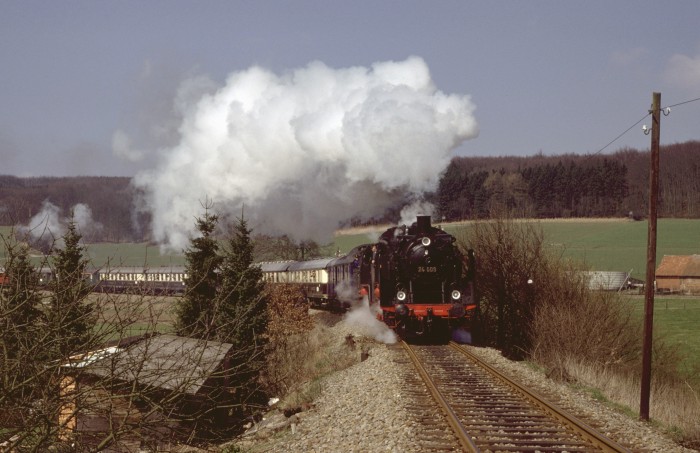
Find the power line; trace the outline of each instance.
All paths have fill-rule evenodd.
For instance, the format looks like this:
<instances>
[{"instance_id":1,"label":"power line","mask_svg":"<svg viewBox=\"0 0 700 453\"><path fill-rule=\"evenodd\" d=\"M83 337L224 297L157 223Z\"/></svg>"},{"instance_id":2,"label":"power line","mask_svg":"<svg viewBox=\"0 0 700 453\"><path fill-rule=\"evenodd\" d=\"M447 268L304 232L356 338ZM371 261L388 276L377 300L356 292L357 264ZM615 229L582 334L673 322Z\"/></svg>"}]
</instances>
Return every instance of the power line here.
<instances>
[{"instance_id":1,"label":"power line","mask_svg":"<svg viewBox=\"0 0 700 453\"><path fill-rule=\"evenodd\" d=\"M591 155L593 156L599 154L612 144L619 139L636 126L640 123L650 115L650 113L648 113L645 115L639 120L624 131L603 147L596 152Z\"/></svg>"},{"instance_id":2,"label":"power line","mask_svg":"<svg viewBox=\"0 0 700 453\"><path fill-rule=\"evenodd\" d=\"M662 110L664 110L664 109L678 106L694 102L700 100L700 96L699 98L697 98L689 100L668 106L663 108Z\"/></svg>"},{"instance_id":3,"label":"power line","mask_svg":"<svg viewBox=\"0 0 700 453\"><path fill-rule=\"evenodd\" d=\"M611 141L594 153L590 155L591 157L599 154L615 142L640 123L649 116L651 115L651 111L642 117L642 118L616 137ZM662 111L668 109L693 102L700 101L700 97L696 98L674 104L665 107L661 109ZM665 114L668 115L668 113Z\"/></svg>"}]
</instances>

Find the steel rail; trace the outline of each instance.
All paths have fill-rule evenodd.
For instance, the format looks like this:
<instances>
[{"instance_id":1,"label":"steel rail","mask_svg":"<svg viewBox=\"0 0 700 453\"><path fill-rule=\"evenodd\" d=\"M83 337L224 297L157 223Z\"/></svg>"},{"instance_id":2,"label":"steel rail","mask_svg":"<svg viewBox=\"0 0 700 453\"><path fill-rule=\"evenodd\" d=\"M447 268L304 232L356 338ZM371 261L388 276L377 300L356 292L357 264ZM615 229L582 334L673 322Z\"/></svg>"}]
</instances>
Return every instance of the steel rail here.
<instances>
[{"instance_id":1,"label":"steel rail","mask_svg":"<svg viewBox=\"0 0 700 453\"><path fill-rule=\"evenodd\" d=\"M450 347L458 351L499 379L507 385L513 388L534 404L554 418L558 420L598 448L605 452L624 452L629 453L629 450L611 439L601 434L581 420L568 413L561 408L545 400L543 396L527 388L514 381L479 358L460 345L454 342L450 342Z\"/></svg>"},{"instance_id":2,"label":"steel rail","mask_svg":"<svg viewBox=\"0 0 700 453\"><path fill-rule=\"evenodd\" d=\"M481 451L472 440L468 432L436 386L429 374L423 366L420 360L410 346L405 341L401 341L402 346L408 355L431 394L444 413L457 438L464 451L472 453L478 453Z\"/></svg>"}]
</instances>

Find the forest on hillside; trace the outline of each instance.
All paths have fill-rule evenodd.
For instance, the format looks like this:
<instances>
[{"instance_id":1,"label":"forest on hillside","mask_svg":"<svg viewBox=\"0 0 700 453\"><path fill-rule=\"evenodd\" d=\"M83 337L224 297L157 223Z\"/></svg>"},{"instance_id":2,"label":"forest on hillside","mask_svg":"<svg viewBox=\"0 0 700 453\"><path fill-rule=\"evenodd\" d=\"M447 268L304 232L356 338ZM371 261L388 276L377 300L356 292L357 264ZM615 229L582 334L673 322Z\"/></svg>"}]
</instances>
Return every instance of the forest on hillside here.
<instances>
[{"instance_id":1,"label":"forest on hillside","mask_svg":"<svg viewBox=\"0 0 700 453\"><path fill-rule=\"evenodd\" d=\"M611 154L546 156L541 154L524 157L455 157L441 176L436 192L425 195L436 206L438 219L446 221L504 216L535 218L634 216L640 218L647 214L650 152L633 149L623 149ZM79 204L88 208L89 220L95 227L83 233L86 240L118 242L131 241L147 241L148 215L136 216L134 206L138 194L127 177L42 177L22 178L0 174L0 225L17 226L29 224L31 219L49 208L64 217ZM658 209L660 217L700 218L700 141L691 141L660 147L660 197ZM396 222L400 207L391 207L383 217L369 220L373 222ZM368 221L364 219L352 219L348 224L359 225Z\"/></svg>"},{"instance_id":2,"label":"forest on hillside","mask_svg":"<svg viewBox=\"0 0 700 453\"><path fill-rule=\"evenodd\" d=\"M441 178L433 199L443 220L486 218L506 215L514 217L536 218L588 217L645 216L648 210L650 152L631 149L623 149L613 154L601 155L574 155L515 157L457 157L453 159ZM696 218L700 216L700 142L693 141L660 147L659 215L663 217Z\"/></svg>"}]
</instances>

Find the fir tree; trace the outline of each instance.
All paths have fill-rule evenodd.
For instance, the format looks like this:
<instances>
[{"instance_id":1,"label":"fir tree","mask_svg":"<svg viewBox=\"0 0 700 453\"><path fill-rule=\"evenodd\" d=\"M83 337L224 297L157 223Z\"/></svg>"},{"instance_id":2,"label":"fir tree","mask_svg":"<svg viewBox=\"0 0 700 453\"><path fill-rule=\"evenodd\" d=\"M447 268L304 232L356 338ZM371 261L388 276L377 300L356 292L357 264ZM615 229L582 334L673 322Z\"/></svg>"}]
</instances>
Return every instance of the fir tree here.
<instances>
[{"instance_id":1,"label":"fir tree","mask_svg":"<svg viewBox=\"0 0 700 453\"><path fill-rule=\"evenodd\" d=\"M219 279L218 273L222 260L218 253L219 247L213 235L218 221L218 216L210 214L207 206L203 217L196 220L199 236L191 239L190 245L185 252L187 277L185 294L180 300L176 308L177 317L176 326L179 335L187 336L195 338L209 338L215 331L216 296Z\"/></svg>"},{"instance_id":2,"label":"fir tree","mask_svg":"<svg viewBox=\"0 0 700 453\"><path fill-rule=\"evenodd\" d=\"M80 245L81 236L72 218L68 225L68 230L63 237L64 247L54 251L54 270L55 276L51 283L52 294L47 315L49 326L57 335L53 347L48 351L53 359L63 359L80 350L88 348L93 337L93 331L96 321L95 305L89 301L88 296L92 290L90 282L85 278L88 260L84 257L85 248Z\"/></svg>"},{"instance_id":3,"label":"fir tree","mask_svg":"<svg viewBox=\"0 0 700 453\"><path fill-rule=\"evenodd\" d=\"M265 333L268 319L267 298L264 293L265 287L260 267L253 266L253 245L251 239L251 231L242 215L233 227L224 250L221 272L221 284L218 295L217 329L216 340L233 344L235 352L231 359L233 372L230 379L236 390L234 398L240 404L262 402L262 395L258 389L258 376L265 364Z\"/></svg>"},{"instance_id":4,"label":"fir tree","mask_svg":"<svg viewBox=\"0 0 700 453\"><path fill-rule=\"evenodd\" d=\"M217 337L220 341L231 343L238 347L247 347L259 344L261 335L265 330L267 321L266 312L266 305L267 301L263 294L265 286L262 277L262 271L258 266L253 266L253 244L251 238L251 232L242 216L233 228L224 251L221 272L221 286L219 292L219 307L217 319L218 332Z\"/></svg>"},{"instance_id":5,"label":"fir tree","mask_svg":"<svg viewBox=\"0 0 700 453\"><path fill-rule=\"evenodd\" d=\"M21 384L31 381L31 377L37 373L35 356L39 348L39 330L43 322L40 306L41 300L37 291L38 276L29 260L27 247L23 244L11 244L5 243L6 249L5 275L6 279L0 286L0 406L11 405L9 401L30 394L33 386Z\"/></svg>"}]
</instances>

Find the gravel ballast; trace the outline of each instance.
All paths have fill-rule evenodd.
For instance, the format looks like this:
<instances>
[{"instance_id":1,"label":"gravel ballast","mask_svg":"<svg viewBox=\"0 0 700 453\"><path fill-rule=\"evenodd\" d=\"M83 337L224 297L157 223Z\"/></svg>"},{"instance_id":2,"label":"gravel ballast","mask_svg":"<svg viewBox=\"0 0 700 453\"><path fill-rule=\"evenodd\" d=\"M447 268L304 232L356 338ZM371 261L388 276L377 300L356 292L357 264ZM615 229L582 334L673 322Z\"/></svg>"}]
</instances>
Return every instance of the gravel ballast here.
<instances>
[{"instance_id":1,"label":"gravel ballast","mask_svg":"<svg viewBox=\"0 0 700 453\"><path fill-rule=\"evenodd\" d=\"M415 434L420 422L414 419L406 409L412 402L401 390L402 365L395 361L399 352L375 340L363 338L362 345L369 353L369 358L323 379L321 394L308 409L286 418L281 412L271 411L264 420L237 443L245 452L418 452ZM488 361L491 365L545 396L552 402L633 451L678 453L698 451L682 447L651 425L631 418L597 401L584 392L565 384L554 382L538 371L521 362L514 362L506 359L495 349L470 347L471 351ZM349 333L358 338L369 333L362 327L344 320L329 328L341 343Z\"/></svg>"}]
</instances>

